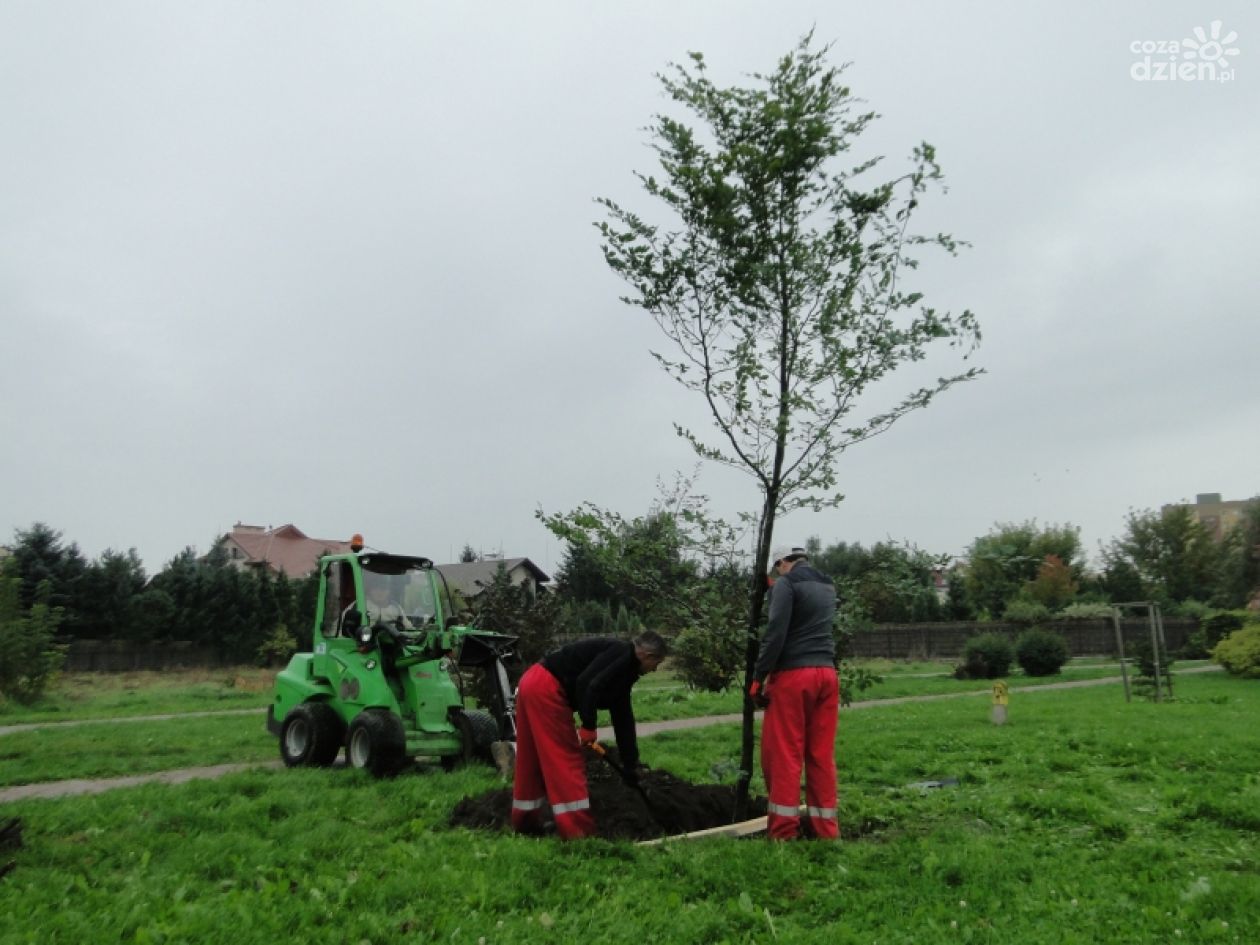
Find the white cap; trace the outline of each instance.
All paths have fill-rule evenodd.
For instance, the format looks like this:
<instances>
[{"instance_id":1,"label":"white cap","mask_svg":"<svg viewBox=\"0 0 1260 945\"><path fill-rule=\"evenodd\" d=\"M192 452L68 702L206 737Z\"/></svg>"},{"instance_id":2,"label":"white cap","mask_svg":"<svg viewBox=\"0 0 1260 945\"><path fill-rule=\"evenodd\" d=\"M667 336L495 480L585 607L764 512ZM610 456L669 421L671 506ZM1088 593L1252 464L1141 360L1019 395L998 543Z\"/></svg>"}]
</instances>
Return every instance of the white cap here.
<instances>
[{"instance_id":1,"label":"white cap","mask_svg":"<svg viewBox=\"0 0 1260 945\"><path fill-rule=\"evenodd\" d=\"M769 569L773 570L779 561L786 559L793 559L806 556L807 552L804 548L797 546L777 546L772 550L769 561Z\"/></svg>"}]
</instances>

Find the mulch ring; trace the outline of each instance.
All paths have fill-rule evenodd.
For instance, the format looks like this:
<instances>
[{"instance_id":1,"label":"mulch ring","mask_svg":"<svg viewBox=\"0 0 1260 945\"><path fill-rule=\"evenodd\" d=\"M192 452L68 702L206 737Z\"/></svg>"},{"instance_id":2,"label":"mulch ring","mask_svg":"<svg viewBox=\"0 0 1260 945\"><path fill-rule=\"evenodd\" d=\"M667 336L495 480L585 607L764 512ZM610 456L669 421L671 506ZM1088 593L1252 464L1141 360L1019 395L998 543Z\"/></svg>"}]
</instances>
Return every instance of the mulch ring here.
<instances>
[{"instance_id":1,"label":"mulch ring","mask_svg":"<svg viewBox=\"0 0 1260 945\"><path fill-rule=\"evenodd\" d=\"M590 799L598 836L607 839L646 840L732 824L736 789L732 786L713 784L693 784L662 769L642 770L640 782L648 801L637 791L625 785L608 764L593 755L586 758L586 774ZM510 830L511 788L501 788L473 797L464 797L453 810L449 820L450 826L486 830ZM751 798L748 805L747 818L755 818L766 814L766 798ZM555 832L549 809L544 809L544 833ZM609 753L616 760L615 749L609 748Z\"/></svg>"}]
</instances>

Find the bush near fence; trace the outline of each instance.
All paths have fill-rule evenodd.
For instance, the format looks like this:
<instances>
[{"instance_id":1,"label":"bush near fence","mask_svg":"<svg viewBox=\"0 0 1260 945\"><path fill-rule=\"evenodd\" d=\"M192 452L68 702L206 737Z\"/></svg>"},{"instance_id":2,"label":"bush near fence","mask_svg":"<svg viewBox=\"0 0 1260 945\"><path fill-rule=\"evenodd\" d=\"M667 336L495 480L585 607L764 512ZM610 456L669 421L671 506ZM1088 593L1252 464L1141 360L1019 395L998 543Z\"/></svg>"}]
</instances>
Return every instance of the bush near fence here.
<instances>
[{"instance_id":1,"label":"bush near fence","mask_svg":"<svg viewBox=\"0 0 1260 945\"><path fill-rule=\"evenodd\" d=\"M885 624L855 634L850 645L853 658L918 659L955 659L961 656L966 640L984 633L999 633L1009 636L1013 644L1028 625L997 622L953 622L945 623ZM1071 657L1116 655L1115 629L1111 621L1104 619L1047 621L1043 627L1064 636ZM1164 636L1169 651L1178 652L1198 625L1194 619L1163 618ZM1121 625L1126 651L1137 642L1150 639L1150 624L1147 618L1123 618Z\"/></svg>"}]
</instances>

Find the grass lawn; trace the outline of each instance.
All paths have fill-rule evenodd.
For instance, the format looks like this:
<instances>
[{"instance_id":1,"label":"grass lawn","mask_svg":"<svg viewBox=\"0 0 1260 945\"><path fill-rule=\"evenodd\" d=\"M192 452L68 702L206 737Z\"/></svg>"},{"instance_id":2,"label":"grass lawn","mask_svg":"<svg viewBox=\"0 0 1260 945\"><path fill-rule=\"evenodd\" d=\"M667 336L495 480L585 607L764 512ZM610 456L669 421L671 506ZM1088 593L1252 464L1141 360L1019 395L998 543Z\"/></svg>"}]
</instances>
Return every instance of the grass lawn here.
<instances>
[{"instance_id":1,"label":"grass lawn","mask_svg":"<svg viewBox=\"0 0 1260 945\"><path fill-rule=\"evenodd\" d=\"M0 725L69 720L92 719L231 709L265 708L269 701L276 670L251 667L226 667L218 669L140 671L124 673L63 673L39 702L28 707L0 699Z\"/></svg>"},{"instance_id":2,"label":"grass lawn","mask_svg":"<svg viewBox=\"0 0 1260 945\"><path fill-rule=\"evenodd\" d=\"M1012 699L1010 725L992 727L986 700L963 700L890 706L842 715L839 736L842 842L788 845L721 839L647 847L593 840L570 844L445 829L444 820L458 798L499 784L491 769L475 768L447 775L431 768L382 782L350 770L254 770L215 781L143 786L87 797L25 801L0 807L0 817L22 816L26 847L10 855L17 867L0 881L0 943L164 942L230 943L561 942L1020 943L1254 942L1260 939L1260 734L1260 684L1214 675L1180 677L1174 704L1125 703L1119 687L1026 693ZM644 759L696 781L729 778L739 744L736 725L645 738ZM910 784L955 777L957 785L931 791Z\"/></svg>"},{"instance_id":3,"label":"grass lawn","mask_svg":"<svg viewBox=\"0 0 1260 945\"><path fill-rule=\"evenodd\" d=\"M952 677L953 664L941 662L898 662L886 660L870 660L856 663L881 677L882 681L852 696L855 702L923 695L932 695L991 691L991 680L957 680ZM742 711L742 693L736 688L721 694L688 690L674 676L662 671L639 682L634 693L636 718L645 721L737 713ZM1104 660L1070 661L1059 674L1047 677L1029 677L1016 667L1006 678L1012 687L1029 687L1072 681L1121 676L1119 664ZM1207 661L1177 661L1172 669L1203 665Z\"/></svg>"},{"instance_id":4,"label":"grass lawn","mask_svg":"<svg viewBox=\"0 0 1260 945\"><path fill-rule=\"evenodd\" d=\"M277 740L266 732L264 714L260 712L246 716L200 717L120 724L95 724L37 729L0 736L0 787L77 778L106 778L217 764L279 759Z\"/></svg>"}]
</instances>

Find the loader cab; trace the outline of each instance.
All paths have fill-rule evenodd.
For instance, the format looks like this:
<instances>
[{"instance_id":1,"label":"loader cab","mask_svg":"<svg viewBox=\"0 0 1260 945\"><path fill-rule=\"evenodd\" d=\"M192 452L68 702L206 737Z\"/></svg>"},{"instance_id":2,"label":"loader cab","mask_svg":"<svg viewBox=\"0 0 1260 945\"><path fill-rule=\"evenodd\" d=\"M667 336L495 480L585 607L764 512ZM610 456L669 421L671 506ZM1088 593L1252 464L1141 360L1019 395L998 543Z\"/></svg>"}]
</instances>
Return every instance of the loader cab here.
<instances>
[{"instance_id":1,"label":"loader cab","mask_svg":"<svg viewBox=\"0 0 1260 945\"><path fill-rule=\"evenodd\" d=\"M384 614L414 630L444 629L453 609L445 583L427 558L376 553L325 556L321 570L321 591L318 624L318 631L326 641L354 639L358 627L370 624Z\"/></svg>"},{"instance_id":2,"label":"loader cab","mask_svg":"<svg viewBox=\"0 0 1260 945\"><path fill-rule=\"evenodd\" d=\"M322 586L320 632L324 637L330 639L342 636L345 615L354 608L357 598L356 584L353 566L349 560L341 559L329 559L324 565L321 577Z\"/></svg>"}]
</instances>

